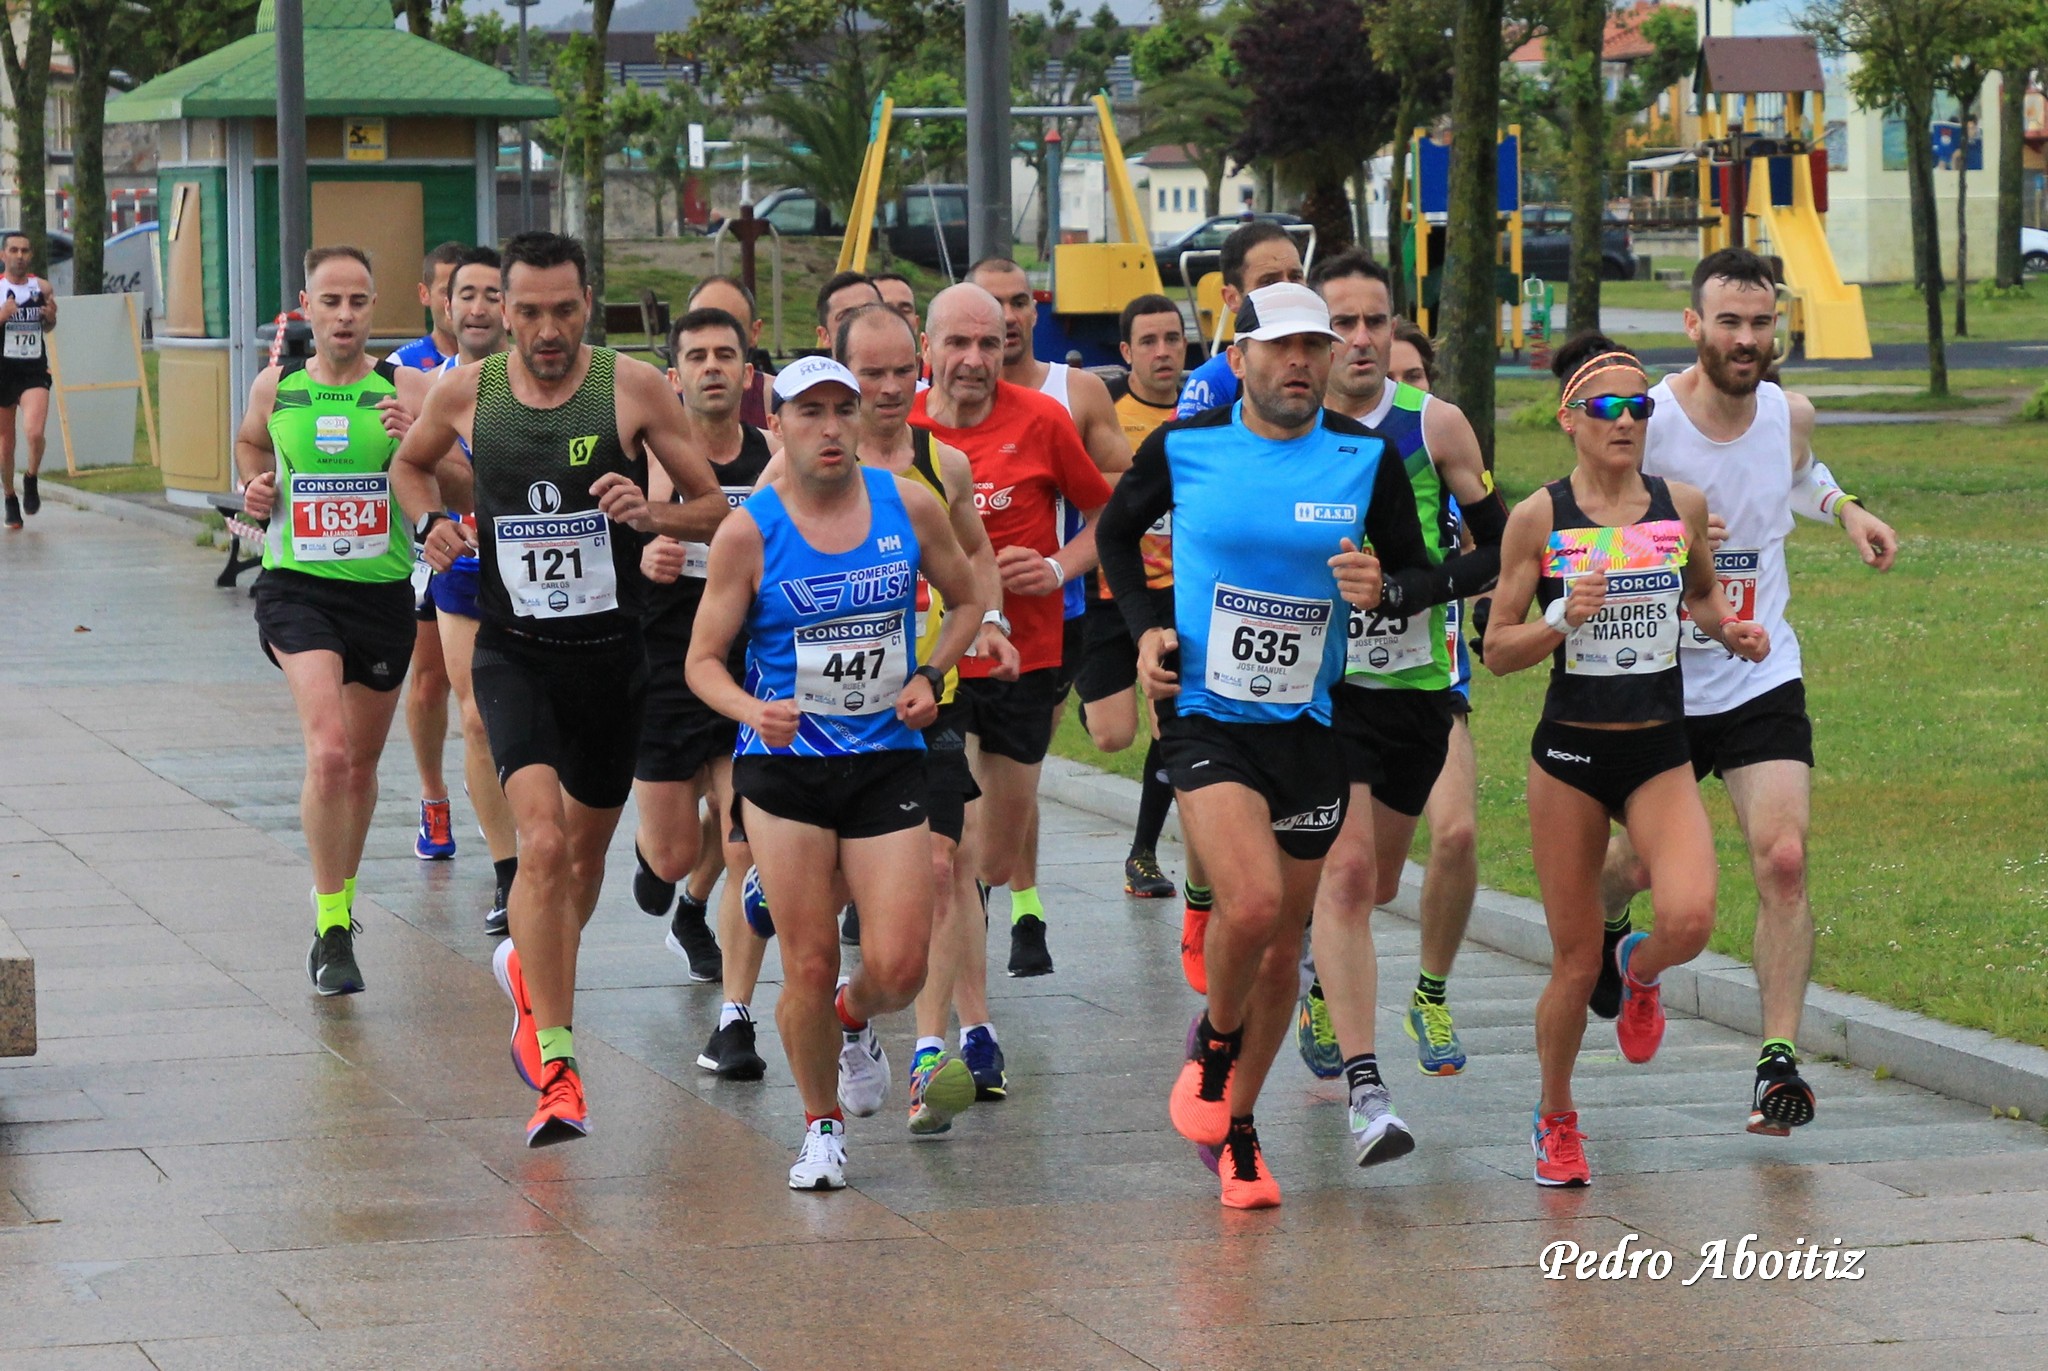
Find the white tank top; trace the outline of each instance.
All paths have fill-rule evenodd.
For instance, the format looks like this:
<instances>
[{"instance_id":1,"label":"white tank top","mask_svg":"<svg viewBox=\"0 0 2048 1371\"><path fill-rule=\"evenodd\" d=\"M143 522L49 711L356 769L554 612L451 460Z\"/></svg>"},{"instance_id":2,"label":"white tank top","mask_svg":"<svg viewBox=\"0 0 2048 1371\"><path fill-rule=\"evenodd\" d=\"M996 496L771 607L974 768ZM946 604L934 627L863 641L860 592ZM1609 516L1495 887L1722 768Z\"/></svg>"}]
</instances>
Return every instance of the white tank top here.
<instances>
[{"instance_id":1,"label":"white tank top","mask_svg":"<svg viewBox=\"0 0 2048 1371\"><path fill-rule=\"evenodd\" d=\"M1785 617L1790 591L1783 546L1794 522L1789 503L1793 479L1789 406L1782 388L1766 381L1756 391L1757 410L1749 429L1729 443L1710 440L1692 422L1665 379L1651 391L1658 407L1646 430L1643 472L1696 486L1704 492L1710 512L1724 519L1728 534L1714 561L1721 585L1738 618L1758 621L1770 633L1771 654L1760 664L1741 660L1685 622L1681 635L1685 706L1689 718L1724 713L1802 676L1799 642Z\"/></svg>"},{"instance_id":2,"label":"white tank top","mask_svg":"<svg viewBox=\"0 0 2048 1371\"><path fill-rule=\"evenodd\" d=\"M17 310L4 327L4 347L0 347L0 363L19 368L47 369L48 364L42 320L42 283L33 276L18 285L0 274L0 300L12 299L18 302Z\"/></svg>"},{"instance_id":3,"label":"white tank top","mask_svg":"<svg viewBox=\"0 0 2048 1371\"><path fill-rule=\"evenodd\" d=\"M1070 367L1064 363L1049 363L1047 372L1040 386L1041 391L1058 402L1072 415L1073 411L1068 382Z\"/></svg>"}]
</instances>

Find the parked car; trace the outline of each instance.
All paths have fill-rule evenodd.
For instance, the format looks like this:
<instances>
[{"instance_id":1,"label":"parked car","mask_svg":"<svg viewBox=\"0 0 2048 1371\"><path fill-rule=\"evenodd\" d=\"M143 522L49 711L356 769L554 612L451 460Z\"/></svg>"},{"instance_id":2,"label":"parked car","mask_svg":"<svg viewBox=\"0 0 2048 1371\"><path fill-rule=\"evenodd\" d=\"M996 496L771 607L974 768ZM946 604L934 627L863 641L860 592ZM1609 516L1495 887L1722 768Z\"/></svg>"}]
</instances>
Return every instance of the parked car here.
<instances>
[{"instance_id":1,"label":"parked car","mask_svg":"<svg viewBox=\"0 0 2048 1371\"><path fill-rule=\"evenodd\" d=\"M1559 282L1569 280L1573 212L1570 207L1554 205L1525 206L1523 217L1523 276ZM1633 280L1637 269L1631 234L1625 223L1615 222L1611 216L1603 233L1601 252L1601 275L1604 280Z\"/></svg>"},{"instance_id":2,"label":"parked car","mask_svg":"<svg viewBox=\"0 0 2048 1371\"><path fill-rule=\"evenodd\" d=\"M75 250L72 235L62 230L50 229L46 233L48 260L47 266L53 268L62 263L68 263L73 259ZM20 230L10 227L0 231L10 235Z\"/></svg>"},{"instance_id":3,"label":"parked car","mask_svg":"<svg viewBox=\"0 0 2048 1371\"><path fill-rule=\"evenodd\" d=\"M967 187L963 185L921 184L903 188L896 197L882 207L881 232L892 255L935 271L950 270L957 277L970 265Z\"/></svg>"},{"instance_id":4,"label":"parked car","mask_svg":"<svg viewBox=\"0 0 2048 1371\"><path fill-rule=\"evenodd\" d=\"M2039 273L2048 272L2048 230L2038 228L2022 227L2020 231L2020 247L2024 269L2029 272Z\"/></svg>"},{"instance_id":5,"label":"parked car","mask_svg":"<svg viewBox=\"0 0 2048 1371\"><path fill-rule=\"evenodd\" d=\"M768 220L781 236L843 236L846 226L843 217L829 205L820 201L808 191L796 187L775 191L755 205L755 218Z\"/></svg>"},{"instance_id":6,"label":"parked car","mask_svg":"<svg viewBox=\"0 0 2048 1371\"><path fill-rule=\"evenodd\" d=\"M1182 286L1181 256L1188 251L1218 251L1231 232L1251 217L1287 224L1299 224L1307 222L1295 215L1277 212L1263 212L1253 216L1229 215L1212 217L1155 250L1155 256L1162 283L1169 287ZM1198 277L1215 268L1212 257L1206 267L1199 261L1190 264Z\"/></svg>"}]
</instances>

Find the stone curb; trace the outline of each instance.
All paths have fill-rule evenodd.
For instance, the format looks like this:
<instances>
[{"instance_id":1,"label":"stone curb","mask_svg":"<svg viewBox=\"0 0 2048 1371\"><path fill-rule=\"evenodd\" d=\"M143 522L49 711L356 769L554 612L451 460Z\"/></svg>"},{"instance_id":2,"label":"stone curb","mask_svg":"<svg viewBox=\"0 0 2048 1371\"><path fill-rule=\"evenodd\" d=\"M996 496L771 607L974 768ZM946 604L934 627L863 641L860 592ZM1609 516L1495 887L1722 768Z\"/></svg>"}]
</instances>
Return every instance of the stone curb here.
<instances>
[{"instance_id":1,"label":"stone curb","mask_svg":"<svg viewBox=\"0 0 2048 1371\"><path fill-rule=\"evenodd\" d=\"M126 522L142 525L191 541L206 527L199 519L68 486L56 481L49 481L42 484L42 493L50 500Z\"/></svg>"},{"instance_id":2,"label":"stone curb","mask_svg":"<svg viewBox=\"0 0 2048 1371\"><path fill-rule=\"evenodd\" d=\"M2048 1050L1886 1006L1863 997L1812 985L1808 990L1800 1040L1808 1054L1825 1054L1952 1097L2041 1120L2048 1119ZM1749 1035L1762 1033L1754 972L1748 964L1708 951L1684 966L1667 969L1662 978L1666 1005ZM1468 928L1469 940L1540 965L1548 964L1552 950L1540 903L1481 887ZM1129 825L1136 821L1140 784L1067 759L1048 757L1042 774L1041 793L1066 805ZM1402 893L1387 910L1414 921L1422 870L1411 861L1404 872ZM1168 818L1167 835L1180 841L1177 815Z\"/></svg>"},{"instance_id":3,"label":"stone curb","mask_svg":"<svg viewBox=\"0 0 2048 1371\"><path fill-rule=\"evenodd\" d=\"M33 1056L38 1050L34 960L5 922L0 918L0 1057Z\"/></svg>"}]
</instances>

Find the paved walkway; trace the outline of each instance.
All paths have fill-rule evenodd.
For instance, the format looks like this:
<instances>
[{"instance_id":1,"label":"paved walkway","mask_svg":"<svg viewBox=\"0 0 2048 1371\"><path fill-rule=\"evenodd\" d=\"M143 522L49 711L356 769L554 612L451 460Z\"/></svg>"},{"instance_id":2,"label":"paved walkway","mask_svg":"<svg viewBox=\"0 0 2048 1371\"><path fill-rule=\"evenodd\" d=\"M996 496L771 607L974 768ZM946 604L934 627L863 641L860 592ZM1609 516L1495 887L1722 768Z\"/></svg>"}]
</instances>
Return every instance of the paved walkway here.
<instances>
[{"instance_id":1,"label":"paved walkway","mask_svg":"<svg viewBox=\"0 0 2048 1371\"><path fill-rule=\"evenodd\" d=\"M1604 1025L1590 1030L1581 1086L1597 1176L1588 1192L1540 1192L1527 1180L1534 966L1478 949L1461 958L1452 995L1474 1064L1462 1078L1429 1081L1408 1070L1397 1019L1380 1020L1398 1103L1422 1142L1416 1155L1368 1173L1349 1166L1340 1091L1282 1060L1259 1118L1287 1204L1266 1215L1221 1212L1211 1178L1167 1127L1164 1100L1192 1000L1176 970L1177 914L1119 896L1120 835L1074 811L1047 811L1045 882L1058 975L992 987L1013 1081L1009 1102L973 1109L948 1138L912 1142L893 1114L853 1126L851 1192L799 1197L783 1186L801 1115L770 1030L766 1084L718 1084L691 1065L715 1015L716 989L690 985L625 891L631 847L622 839L583 960L577 1025L597 1133L585 1143L533 1153L519 1145L531 1099L505 1061L506 1017L478 922L491 878L465 815L457 862L428 868L410 859L411 758L397 736L358 908L369 994L321 1002L306 987L307 881L293 823L299 746L283 686L257 650L245 595L212 588L217 556L147 530L50 504L25 532L0 539L8 612L0 660L0 913L39 960L42 1053L0 1071L0 1369L281 1367L1147 1367L1608 1365L1838 1368L2037 1367L2047 1314L2048 1132L1849 1069L1817 1065L1821 1120L1787 1141L1742 1132L1751 1046L1729 1031L1681 1018L1652 1067L1623 1064ZM1867 1249L1861 1281L1683 1281L1704 1242L1747 1235ZM1536 1264L1550 1242L1609 1248L1630 1233L1676 1254L1665 1281L1545 1281ZM1392 1001L1415 976L1413 926L1384 920L1381 969ZM910 1043L901 1022L884 1034L901 1079ZM772 1026L774 959L759 1007Z\"/></svg>"}]
</instances>

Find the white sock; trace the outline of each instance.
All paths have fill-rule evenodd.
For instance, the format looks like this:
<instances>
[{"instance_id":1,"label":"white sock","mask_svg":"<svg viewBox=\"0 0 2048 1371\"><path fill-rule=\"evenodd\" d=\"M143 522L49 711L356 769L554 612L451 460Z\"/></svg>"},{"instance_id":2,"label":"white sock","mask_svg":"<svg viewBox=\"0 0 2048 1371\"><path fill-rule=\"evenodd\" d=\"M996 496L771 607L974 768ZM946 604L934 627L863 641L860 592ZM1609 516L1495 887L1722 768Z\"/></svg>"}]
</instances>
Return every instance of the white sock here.
<instances>
[{"instance_id":1,"label":"white sock","mask_svg":"<svg viewBox=\"0 0 2048 1371\"><path fill-rule=\"evenodd\" d=\"M944 1052L944 1037L921 1037L916 1040L913 1055L913 1059L929 1051Z\"/></svg>"},{"instance_id":2,"label":"white sock","mask_svg":"<svg viewBox=\"0 0 2048 1371\"><path fill-rule=\"evenodd\" d=\"M735 1002L725 1002L721 1007L718 1026L721 1030L742 1019L752 1021L749 1006Z\"/></svg>"}]
</instances>

